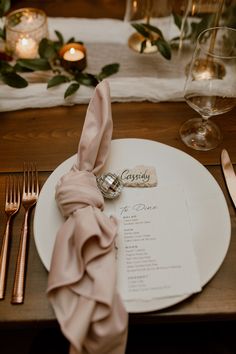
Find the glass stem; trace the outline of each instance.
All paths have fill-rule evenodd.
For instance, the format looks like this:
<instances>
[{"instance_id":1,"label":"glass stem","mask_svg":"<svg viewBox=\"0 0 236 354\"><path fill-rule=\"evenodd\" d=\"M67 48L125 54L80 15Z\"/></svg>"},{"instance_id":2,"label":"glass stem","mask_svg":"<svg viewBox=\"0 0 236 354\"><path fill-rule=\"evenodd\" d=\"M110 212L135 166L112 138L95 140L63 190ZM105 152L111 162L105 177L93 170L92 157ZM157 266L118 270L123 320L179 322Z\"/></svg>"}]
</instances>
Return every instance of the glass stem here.
<instances>
[{"instance_id":1,"label":"glass stem","mask_svg":"<svg viewBox=\"0 0 236 354\"><path fill-rule=\"evenodd\" d=\"M198 130L199 130L199 132L201 135L206 133L207 130L206 127L208 120L209 116L203 115L202 116L202 121L201 125Z\"/></svg>"},{"instance_id":2,"label":"glass stem","mask_svg":"<svg viewBox=\"0 0 236 354\"><path fill-rule=\"evenodd\" d=\"M202 115L202 125L205 127L209 118L209 116L207 115Z\"/></svg>"}]
</instances>

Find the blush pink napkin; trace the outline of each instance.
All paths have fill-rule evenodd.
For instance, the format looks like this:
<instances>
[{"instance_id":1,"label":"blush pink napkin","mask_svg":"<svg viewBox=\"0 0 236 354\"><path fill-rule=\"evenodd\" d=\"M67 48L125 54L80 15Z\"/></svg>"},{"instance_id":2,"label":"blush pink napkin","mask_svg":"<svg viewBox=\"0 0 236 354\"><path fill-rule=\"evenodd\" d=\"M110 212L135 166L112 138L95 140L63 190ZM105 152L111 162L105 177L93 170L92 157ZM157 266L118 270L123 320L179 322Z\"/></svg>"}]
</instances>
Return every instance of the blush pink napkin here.
<instances>
[{"instance_id":1,"label":"blush pink napkin","mask_svg":"<svg viewBox=\"0 0 236 354\"><path fill-rule=\"evenodd\" d=\"M56 188L56 199L60 210L66 220L59 230L56 238L49 275L47 293L61 327L62 331L71 344L69 353L84 354L125 354L127 336L128 316L116 288L116 267L114 241L117 233L117 224L115 218L106 216L103 212L104 200L102 195L97 187L95 174L99 173L107 158L110 146L113 126L112 121L109 85L107 81L103 81L96 87L94 95L89 104L79 145L77 162L68 173L61 178Z\"/></svg>"}]
</instances>

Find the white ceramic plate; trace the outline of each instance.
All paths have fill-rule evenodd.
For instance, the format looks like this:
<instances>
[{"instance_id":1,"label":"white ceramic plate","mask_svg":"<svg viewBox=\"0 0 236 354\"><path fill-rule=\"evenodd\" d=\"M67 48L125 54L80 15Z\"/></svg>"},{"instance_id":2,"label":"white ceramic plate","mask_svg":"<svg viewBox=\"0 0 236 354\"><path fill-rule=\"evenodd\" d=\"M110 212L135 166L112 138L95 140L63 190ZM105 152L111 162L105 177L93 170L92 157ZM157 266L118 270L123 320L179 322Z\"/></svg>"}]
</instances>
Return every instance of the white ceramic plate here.
<instances>
[{"instance_id":1,"label":"white ceramic plate","mask_svg":"<svg viewBox=\"0 0 236 354\"><path fill-rule=\"evenodd\" d=\"M230 218L227 205L221 189L213 177L205 167L189 155L177 149L154 141L138 139L120 139L112 141L110 154L104 171L114 171L142 164L156 167L159 185L182 184L186 193L187 201L190 206L191 220L193 231L193 240L200 273L201 285L204 286L215 274L223 262L229 246L231 230ZM59 165L49 177L42 188L36 207L34 221L34 234L37 250L44 265L49 271L52 252L57 231L62 223L63 219L57 207L54 197L56 184L60 177L69 171L76 158L76 154ZM186 298L188 296L176 296L174 297L154 299L150 301L126 301L125 305L128 312L143 312L159 310L175 304ZM175 216L170 214L170 221Z\"/></svg>"}]
</instances>

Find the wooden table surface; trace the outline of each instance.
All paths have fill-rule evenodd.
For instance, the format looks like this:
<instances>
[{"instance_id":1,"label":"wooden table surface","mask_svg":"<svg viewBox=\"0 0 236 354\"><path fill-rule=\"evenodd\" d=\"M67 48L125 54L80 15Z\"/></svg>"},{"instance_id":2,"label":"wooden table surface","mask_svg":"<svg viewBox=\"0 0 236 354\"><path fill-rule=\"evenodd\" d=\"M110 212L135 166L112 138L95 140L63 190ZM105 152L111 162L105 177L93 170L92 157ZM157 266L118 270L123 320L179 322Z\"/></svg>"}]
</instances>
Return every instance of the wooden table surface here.
<instances>
[{"instance_id":1,"label":"wooden table surface","mask_svg":"<svg viewBox=\"0 0 236 354\"><path fill-rule=\"evenodd\" d=\"M149 139L164 143L186 152L201 162L215 178L225 194L231 218L232 232L230 246L226 257L222 265L214 277L203 289L201 293L192 296L178 304L163 310L150 313L130 315L130 323L153 323L190 321L195 322L205 320L236 320L236 220L234 208L226 189L220 165L220 153L223 148L227 148L233 161L236 165L236 109L214 119L221 129L223 136L223 141L219 147L209 152L198 152L185 147L181 141L178 132L180 125L189 118L194 117L195 113L184 102L172 103L144 103L112 103L112 109L114 124L113 139L122 138L138 138ZM36 161L39 171L41 186L59 164L76 152L85 116L87 105L77 105L70 107L60 107L24 110L0 113L0 235L3 234L6 217L4 213L5 181L6 174L17 174L21 172L24 161ZM48 274L41 262L35 246L33 234L33 212L31 218L29 253L24 304L20 305L11 305L10 301L20 230L23 218L22 209L14 219L12 225L12 239L11 243L6 295L4 300L0 301L0 327L10 327L35 324L40 325L54 325L56 320L45 294ZM50 15L63 16L63 11L57 8L57 12L52 11L59 1L14 1L14 6L18 7L25 4L49 9ZM97 5L98 1L87 1L60 1L65 8L71 3L79 9L77 4L81 3L81 17L89 16L89 12L93 3ZM117 10L113 9L115 1L105 1L99 1L103 7L106 17L110 13L112 17L122 18L122 6ZM72 12L67 11L65 16L72 16Z\"/></svg>"}]
</instances>

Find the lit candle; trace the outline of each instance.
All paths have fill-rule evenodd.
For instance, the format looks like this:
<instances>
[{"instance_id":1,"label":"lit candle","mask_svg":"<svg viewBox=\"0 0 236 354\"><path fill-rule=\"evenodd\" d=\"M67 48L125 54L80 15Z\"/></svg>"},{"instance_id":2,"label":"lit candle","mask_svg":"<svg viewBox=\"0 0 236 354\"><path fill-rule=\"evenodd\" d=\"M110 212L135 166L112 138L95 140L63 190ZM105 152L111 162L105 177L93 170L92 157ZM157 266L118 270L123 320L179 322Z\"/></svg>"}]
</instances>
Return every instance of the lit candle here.
<instances>
[{"instance_id":1,"label":"lit candle","mask_svg":"<svg viewBox=\"0 0 236 354\"><path fill-rule=\"evenodd\" d=\"M86 66L86 50L83 44L79 43L69 43L65 45L60 49L59 55L61 59L61 63L64 68L68 70L77 70L82 71Z\"/></svg>"},{"instance_id":2,"label":"lit candle","mask_svg":"<svg viewBox=\"0 0 236 354\"><path fill-rule=\"evenodd\" d=\"M18 40L16 44L16 55L20 58L24 58L31 59L36 57L37 55L37 51L38 49L37 44L35 40L29 37L28 38L24 37Z\"/></svg>"},{"instance_id":3,"label":"lit candle","mask_svg":"<svg viewBox=\"0 0 236 354\"><path fill-rule=\"evenodd\" d=\"M218 78L222 79L225 76L226 72L224 66L220 63L211 60L211 58L203 58L205 59L200 59L195 61L192 71L192 75L194 80L207 80L211 79ZM186 69L187 72L189 69L189 64Z\"/></svg>"},{"instance_id":4,"label":"lit candle","mask_svg":"<svg viewBox=\"0 0 236 354\"><path fill-rule=\"evenodd\" d=\"M75 47L70 48L69 50L65 52L63 56L64 60L72 61L76 61L81 60L85 56L83 52L79 50L74 48Z\"/></svg>"},{"instance_id":5,"label":"lit candle","mask_svg":"<svg viewBox=\"0 0 236 354\"><path fill-rule=\"evenodd\" d=\"M48 34L47 21L47 17L45 13L40 9L28 8L23 8L10 12L6 17L6 47L9 53L10 53L17 58L36 58L38 55L38 46L43 37L44 39Z\"/></svg>"}]
</instances>

